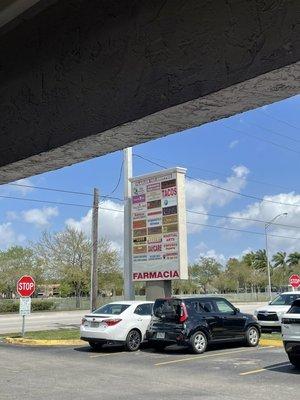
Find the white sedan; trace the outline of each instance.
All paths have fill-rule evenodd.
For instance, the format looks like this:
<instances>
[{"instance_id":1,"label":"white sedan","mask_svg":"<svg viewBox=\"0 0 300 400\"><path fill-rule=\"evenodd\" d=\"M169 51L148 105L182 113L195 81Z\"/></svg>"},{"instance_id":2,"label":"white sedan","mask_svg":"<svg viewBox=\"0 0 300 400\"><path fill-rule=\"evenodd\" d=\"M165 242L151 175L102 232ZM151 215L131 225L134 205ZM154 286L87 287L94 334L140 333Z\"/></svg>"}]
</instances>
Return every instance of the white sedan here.
<instances>
[{"instance_id":1,"label":"white sedan","mask_svg":"<svg viewBox=\"0 0 300 400\"><path fill-rule=\"evenodd\" d=\"M153 306L153 302L141 301L120 301L107 304L89 314L85 315L82 319L80 330L80 335L81 339L87 341L93 349L99 349L105 344L125 344L127 351L134 351L138 350L145 337L146 330L150 322Z\"/></svg>"}]
</instances>

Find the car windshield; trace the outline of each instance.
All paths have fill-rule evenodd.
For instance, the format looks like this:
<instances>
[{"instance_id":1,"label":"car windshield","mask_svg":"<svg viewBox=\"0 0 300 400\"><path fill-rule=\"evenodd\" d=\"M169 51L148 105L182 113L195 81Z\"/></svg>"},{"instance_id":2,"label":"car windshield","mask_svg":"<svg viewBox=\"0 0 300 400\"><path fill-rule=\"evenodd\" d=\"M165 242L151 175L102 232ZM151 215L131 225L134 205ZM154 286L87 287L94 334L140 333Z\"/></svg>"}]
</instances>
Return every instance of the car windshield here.
<instances>
[{"instance_id":1,"label":"car windshield","mask_svg":"<svg viewBox=\"0 0 300 400\"><path fill-rule=\"evenodd\" d=\"M102 306L94 311L93 310L93 314L110 314L119 315L125 311L130 305L128 304L122 304L110 303L112 304L107 304L103 306Z\"/></svg>"},{"instance_id":2,"label":"car windshield","mask_svg":"<svg viewBox=\"0 0 300 400\"><path fill-rule=\"evenodd\" d=\"M177 321L180 315L181 310L180 303L181 305L181 300L177 299L157 299L153 307L153 314L158 318L171 321Z\"/></svg>"},{"instance_id":3,"label":"car windshield","mask_svg":"<svg viewBox=\"0 0 300 400\"><path fill-rule=\"evenodd\" d=\"M296 295L297 294L282 294L275 298L270 304L273 305L290 305L294 302L293 301L300 297L300 294Z\"/></svg>"}]
</instances>

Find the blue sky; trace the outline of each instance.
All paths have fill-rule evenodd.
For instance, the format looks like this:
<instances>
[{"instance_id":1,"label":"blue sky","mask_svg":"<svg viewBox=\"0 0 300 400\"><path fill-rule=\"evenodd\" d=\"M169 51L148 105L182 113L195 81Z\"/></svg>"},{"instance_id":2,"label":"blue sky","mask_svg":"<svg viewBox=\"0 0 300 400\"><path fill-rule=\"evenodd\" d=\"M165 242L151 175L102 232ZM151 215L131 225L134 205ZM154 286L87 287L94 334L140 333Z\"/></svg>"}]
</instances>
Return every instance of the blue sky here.
<instances>
[{"instance_id":1,"label":"blue sky","mask_svg":"<svg viewBox=\"0 0 300 400\"><path fill-rule=\"evenodd\" d=\"M300 120L299 115L300 95L292 98L258 109L162 138L135 147L132 151L167 167L178 166L187 167L189 176L248 195L275 202L300 204L300 184L298 175L300 156ZM43 230L58 231L64 228L67 224L83 229L88 234L90 230L90 208L51 205L34 203L24 200L29 198L89 205L93 199L89 196L64 194L14 186L4 185L0 187L0 195L23 197L23 201L0 199L1 210L0 221L0 249L16 244L26 245L31 241L37 240ZM288 212L288 217L281 217L280 222L286 225L300 226L300 206L281 205L258 200L217 189L191 179L187 179L187 208L197 212L244 218L267 220L282 212ZM121 151L58 170L28 178L23 183L31 185L85 192L92 192L93 187L99 187L101 194L110 194L118 181L123 153ZM202 255L215 256L222 262L230 256L240 256L244 251L264 248L264 236L205 227L198 225L189 225L188 245L190 262ZM122 249L122 213L100 210L100 233L110 239L116 248ZM252 221L217 218L206 215L188 214L187 221L263 233L263 225ZM270 245L271 253L280 250L291 251L300 250L300 240L270 237ZM158 170L158 167L134 156L134 174L138 175ZM270 234L282 236L300 237L300 229L273 225L269 230ZM121 211L122 204L114 200L106 200L101 206ZM122 197L123 179L113 196Z\"/></svg>"}]
</instances>

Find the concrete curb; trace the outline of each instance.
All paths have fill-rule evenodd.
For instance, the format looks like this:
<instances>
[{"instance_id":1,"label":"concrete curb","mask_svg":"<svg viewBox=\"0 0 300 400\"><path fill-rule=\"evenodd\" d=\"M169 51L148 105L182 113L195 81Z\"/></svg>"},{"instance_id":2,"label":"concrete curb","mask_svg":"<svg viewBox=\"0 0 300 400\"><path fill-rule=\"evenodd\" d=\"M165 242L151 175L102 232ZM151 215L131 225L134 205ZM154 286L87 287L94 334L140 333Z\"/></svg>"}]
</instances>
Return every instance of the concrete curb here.
<instances>
[{"instance_id":1,"label":"concrete curb","mask_svg":"<svg viewBox=\"0 0 300 400\"><path fill-rule=\"evenodd\" d=\"M265 347L269 346L278 347L283 347L283 342L282 340L274 339L260 339L259 344L260 346Z\"/></svg>"},{"instance_id":2,"label":"concrete curb","mask_svg":"<svg viewBox=\"0 0 300 400\"><path fill-rule=\"evenodd\" d=\"M40 346L79 346L86 345L86 342L79 339L77 340L43 340L33 339L15 338L7 337L3 339L6 343L19 345ZM283 343L281 340L269 339L260 339L259 345L262 347L266 347L270 346L277 347L283 347Z\"/></svg>"},{"instance_id":3,"label":"concrete curb","mask_svg":"<svg viewBox=\"0 0 300 400\"><path fill-rule=\"evenodd\" d=\"M3 340L7 343L12 344L16 344L34 346L78 346L86 344L87 343L79 339L77 340L43 340L33 339L15 338L7 337Z\"/></svg>"}]
</instances>

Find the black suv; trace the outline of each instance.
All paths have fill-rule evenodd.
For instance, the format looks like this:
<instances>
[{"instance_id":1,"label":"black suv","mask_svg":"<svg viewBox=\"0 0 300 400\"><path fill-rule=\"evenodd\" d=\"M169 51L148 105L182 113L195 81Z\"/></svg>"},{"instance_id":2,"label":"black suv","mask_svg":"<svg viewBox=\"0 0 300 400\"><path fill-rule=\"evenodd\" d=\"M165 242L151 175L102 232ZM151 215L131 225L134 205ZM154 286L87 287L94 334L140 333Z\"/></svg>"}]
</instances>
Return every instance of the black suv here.
<instances>
[{"instance_id":1,"label":"black suv","mask_svg":"<svg viewBox=\"0 0 300 400\"><path fill-rule=\"evenodd\" d=\"M163 299L157 299L154 304L152 318L146 334L146 336L151 346L157 349L162 349L170 344L186 345L190 347L194 353L200 354L206 350L208 343L242 341L249 346L257 346L260 338L260 327L257 320L253 315L241 313L239 309L235 308L232 304L222 297L203 297L175 297Z\"/></svg>"}]
</instances>

